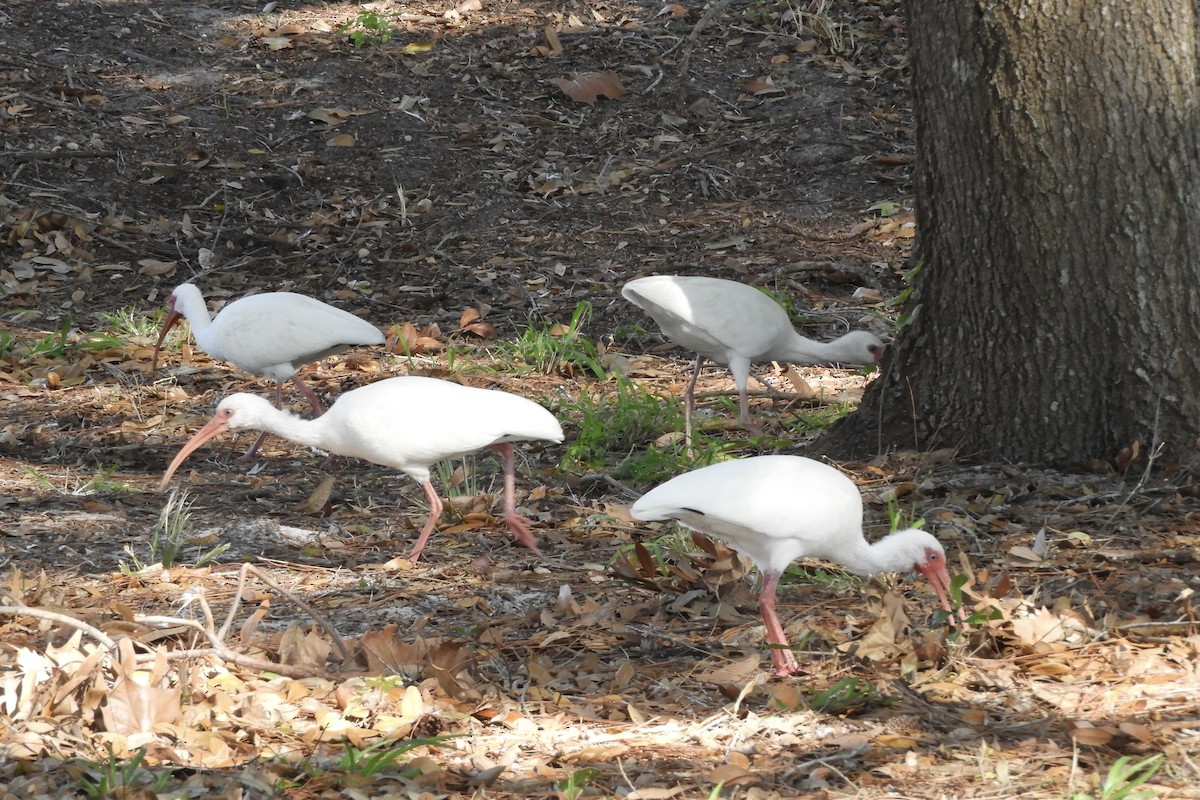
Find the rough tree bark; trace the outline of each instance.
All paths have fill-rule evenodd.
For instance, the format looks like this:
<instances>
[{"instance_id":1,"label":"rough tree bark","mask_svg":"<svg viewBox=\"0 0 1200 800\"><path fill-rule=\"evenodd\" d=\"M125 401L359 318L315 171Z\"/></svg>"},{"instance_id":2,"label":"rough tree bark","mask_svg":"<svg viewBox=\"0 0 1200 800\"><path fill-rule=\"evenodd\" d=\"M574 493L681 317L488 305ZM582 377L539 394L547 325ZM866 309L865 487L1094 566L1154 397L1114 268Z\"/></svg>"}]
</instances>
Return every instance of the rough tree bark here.
<instances>
[{"instance_id":1,"label":"rough tree bark","mask_svg":"<svg viewBox=\"0 0 1200 800\"><path fill-rule=\"evenodd\" d=\"M1143 453L1160 444L1164 458L1186 463L1200 462L1200 78L1197 69L1197 22L1193 4L1167 0L909 0L908 8L918 153L916 178L919 272L912 303L917 315L899 334L880 378L870 386L860 410L827 436L820 449L839 453L955 447L965 456L1056 463L1115 458L1121 449L1139 441Z\"/></svg>"}]
</instances>

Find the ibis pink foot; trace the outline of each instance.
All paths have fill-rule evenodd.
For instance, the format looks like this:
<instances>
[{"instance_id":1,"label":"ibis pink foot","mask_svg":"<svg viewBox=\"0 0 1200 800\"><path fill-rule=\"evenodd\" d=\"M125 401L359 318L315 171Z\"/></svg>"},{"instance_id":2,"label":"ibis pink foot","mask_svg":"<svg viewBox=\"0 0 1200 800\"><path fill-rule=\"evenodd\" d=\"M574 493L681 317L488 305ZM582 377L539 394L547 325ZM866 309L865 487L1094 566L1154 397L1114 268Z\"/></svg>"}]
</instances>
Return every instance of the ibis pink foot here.
<instances>
[{"instance_id":1,"label":"ibis pink foot","mask_svg":"<svg viewBox=\"0 0 1200 800\"><path fill-rule=\"evenodd\" d=\"M800 667L791 649L775 610L775 599L780 573L776 572L768 572L763 574L763 583L759 597L759 608L765 624L767 641L773 645L772 654L775 675L785 677L800 671Z\"/></svg>"},{"instance_id":2,"label":"ibis pink foot","mask_svg":"<svg viewBox=\"0 0 1200 800\"><path fill-rule=\"evenodd\" d=\"M529 520L517 513L515 501L515 461L513 448L510 443L505 442L490 446L492 449L500 454L504 473L504 488L505 496L503 517L510 531L516 540L536 555L541 556L541 552L532 533L532 526Z\"/></svg>"}]
</instances>

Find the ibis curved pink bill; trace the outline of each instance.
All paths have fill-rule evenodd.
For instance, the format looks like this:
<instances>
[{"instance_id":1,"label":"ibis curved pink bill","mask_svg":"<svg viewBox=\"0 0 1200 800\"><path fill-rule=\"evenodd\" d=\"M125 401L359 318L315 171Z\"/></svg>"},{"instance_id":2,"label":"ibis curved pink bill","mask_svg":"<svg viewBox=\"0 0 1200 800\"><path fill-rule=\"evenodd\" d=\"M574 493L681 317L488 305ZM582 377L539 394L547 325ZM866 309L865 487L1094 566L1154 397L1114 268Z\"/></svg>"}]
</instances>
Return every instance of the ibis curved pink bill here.
<instances>
[{"instance_id":1,"label":"ibis curved pink bill","mask_svg":"<svg viewBox=\"0 0 1200 800\"><path fill-rule=\"evenodd\" d=\"M702 276L657 275L632 280L623 286L622 295L630 302L647 312L669 339L697 355L693 373L684 394L685 440L690 446L695 387L700 368L705 358L729 367L739 393L739 422L744 427L754 430L748 409L747 388L751 364L756 362L777 361L804 364L839 363L857 365L877 364L886 350L878 337L868 331L853 331L827 343L809 339L796 332L784 310L772 299L756 288L739 282Z\"/></svg>"},{"instance_id":2,"label":"ibis curved pink bill","mask_svg":"<svg viewBox=\"0 0 1200 800\"><path fill-rule=\"evenodd\" d=\"M266 399L242 392L222 399L213 418L188 441L171 462L159 486L164 490L177 469L192 452L222 432L248 429L272 433L292 441L343 456L358 458L402 471L422 487L431 509L408 558L417 561L443 510L443 503L429 480L433 463L490 448L501 455L504 474L504 520L513 537L533 552L540 554L529 521L516 512L513 442L538 440L557 443L563 440L562 428L553 414L535 402L507 392L469 387L433 378L407 376L382 380L341 395L326 413L310 421L274 407Z\"/></svg>"},{"instance_id":3,"label":"ibis curved pink bill","mask_svg":"<svg viewBox=\"0 0 1200 800\"><path fill-rule=\"evenodd\" d=\"M836 468L801 456L768 455L723 462L680 475L645 494L630 508L632 518L645 521L670 520L725 541L734 549L754 561L762 575L759 605L772 651L775 674L785 676L800 670L775 610L776 589L782 573L796 558L809 557L832 561L859 575L915 570L926 577L944 609L953 611L949 596L950 580L943 547L930 533L912 528L894 532L871 544L863 536L863 503L856 485Z\"/></svg>"},{"instance_id":4,"label":"ibis curved pink bill","mask_svg":"<svg viewBox=\"0 0 1200 800\"><path fill-rule=\"evenodd\" d=\"M156 372L161 345L168 332L181 318L187 320L198 345L212 358L227 361L249 373L268 377L275 381L275 406L281 407L283 382L291 380L318 416L323 410L317 394L295 374L299 368L355 346L383 344L385 337L378 328L354 315L308 296L289 292L272 292L248 296L228 304L212 319L200 290L194 284L184 283L174 289L169 300L169 309L154 349L152 370ZM245 456L251 457L263 440L260 436Z\"/></svg>"}]
</instances>

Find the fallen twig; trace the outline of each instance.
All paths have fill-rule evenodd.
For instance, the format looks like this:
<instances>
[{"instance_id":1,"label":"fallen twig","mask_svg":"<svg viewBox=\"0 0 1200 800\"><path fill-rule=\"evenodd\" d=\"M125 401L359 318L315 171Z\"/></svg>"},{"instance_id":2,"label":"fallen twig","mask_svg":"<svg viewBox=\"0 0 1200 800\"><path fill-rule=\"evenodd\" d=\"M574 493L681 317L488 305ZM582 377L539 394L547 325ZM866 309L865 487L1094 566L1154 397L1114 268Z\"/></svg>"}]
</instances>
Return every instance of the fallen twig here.
<instances>
[{"instance_id":1,"label":"fallen twig","mask_svg":"<svg viewBox=\"0 0 1200 800\"><path fill-rule=\"evenodd\" d=\"M29 616L58 622L82 631L93 637L107 649L112 650L116 649L116 642L102 631L89 624L68 615L39 608L22 605L18 606L0 606L0 614L15 616Z\"/></svg>"},{"instance_id":2,"label":"fallen twig","mask_svg":"<svg viewBox=\"0 0 1200 800\"><path fill-rule=\"evenodd\" d=\"M256 567L248 563L243 563L240 573L238 587L226 619L217 635L219 641L223 641L231 626L241 600L247 574L252 573L264 582L287 597L294 603L310 615L315 622L329 635L344 663L348 663L351 659L350 651L331 623L313 607L285 588Z\"/></svg>"},{"instance_id":3,"label":"fallen twig","mask_svg":"<svg viewBox=\"0 0 1200 800\"><path fill-rule=\"evenodd\" d=\"M684 50L679 62L679 73L682 75L686 73L689 67L691 56L699 36L708 23L719 13L731 4L732 0L717 0L699 19L686 39L666 51L664 55L669 54L683 44Z\"/></svg>"},{"instance_id":4,"label":"fallen twig","mask_svg":"<svg viewBox=\"0 0 1200 800\"><path fill-rule=\"evenodd\" d=\"M57 151L50 151L0 152L0 157L8 159L18 164L37 161L75 159L108 158L115 158L118 154L116 150L90 151L55 150Z\"/></svg>"}]
</instances>

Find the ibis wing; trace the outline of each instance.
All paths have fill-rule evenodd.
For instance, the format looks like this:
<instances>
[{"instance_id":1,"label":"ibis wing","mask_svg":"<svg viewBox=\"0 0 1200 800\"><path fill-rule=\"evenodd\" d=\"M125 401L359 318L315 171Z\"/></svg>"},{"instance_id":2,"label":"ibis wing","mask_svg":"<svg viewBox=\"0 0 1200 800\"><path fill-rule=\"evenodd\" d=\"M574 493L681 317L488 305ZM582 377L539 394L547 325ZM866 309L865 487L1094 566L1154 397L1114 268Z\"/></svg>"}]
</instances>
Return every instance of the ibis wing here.
<instances>
[{"instance_id":1,"label":"ibis wing","mask_svg":"<svg viewBox=\"0 0 1200 800\"><path fill-rule=\"evenodd\" d=\"M780 455L755 457L718 463L677 477L648 492L630 508L632 517L643 520L674 519L689 527L720 537L761 564L773 563L782 557L784 563L803 555L831 558L839 542L861 539L862 500L853 482L831 467L802 457Z\"/></svg>"},{"instance_id":2,"label":"ibis wing","mask_svg":"<svg viewBox=\"0 0 1200 800\"><path fill-rule=\"evenodd\" d=\"M212 356L231 361L250 372L269 375L277 380L285 380L301 365L313 362L357 345L383 344L385 337L378 328L350 313L304 295L278 292L248 296L228 306L218 314L211 327L213 342L201 344Z\"/></svg>"},{"instance_id":3,"label":"ibis wing","mask_svg":"<svg viewBox=\"0 0 1200 800\"><path fill-rule=\"evenodd\" d=\"M408 474L427 472L430 465L443 459L464 455L503 441L534 440L562 441L562 428L552 413L532 401L504 392L467 387L447 381L423 377L407 376L380 381L342 396L319 421L328 419L331 435L337 438L336 452L405 470Z\"/></svg>"},{"instance_id":4,"label":"ibis wing","mask_svg":"<svg viewBox=\"0 0 1200 800\"><path fill-rule=\"evenodd\" d=\"M624 296L647 312L669 338L684 347L721 363L727 363L732 355L736 354L752 360L774 349L782 338L795 334L786 314L776 302L754 287L733 281L696 276L653 276L629 282L623 292Z\"/></svg>"}]
</instances>

